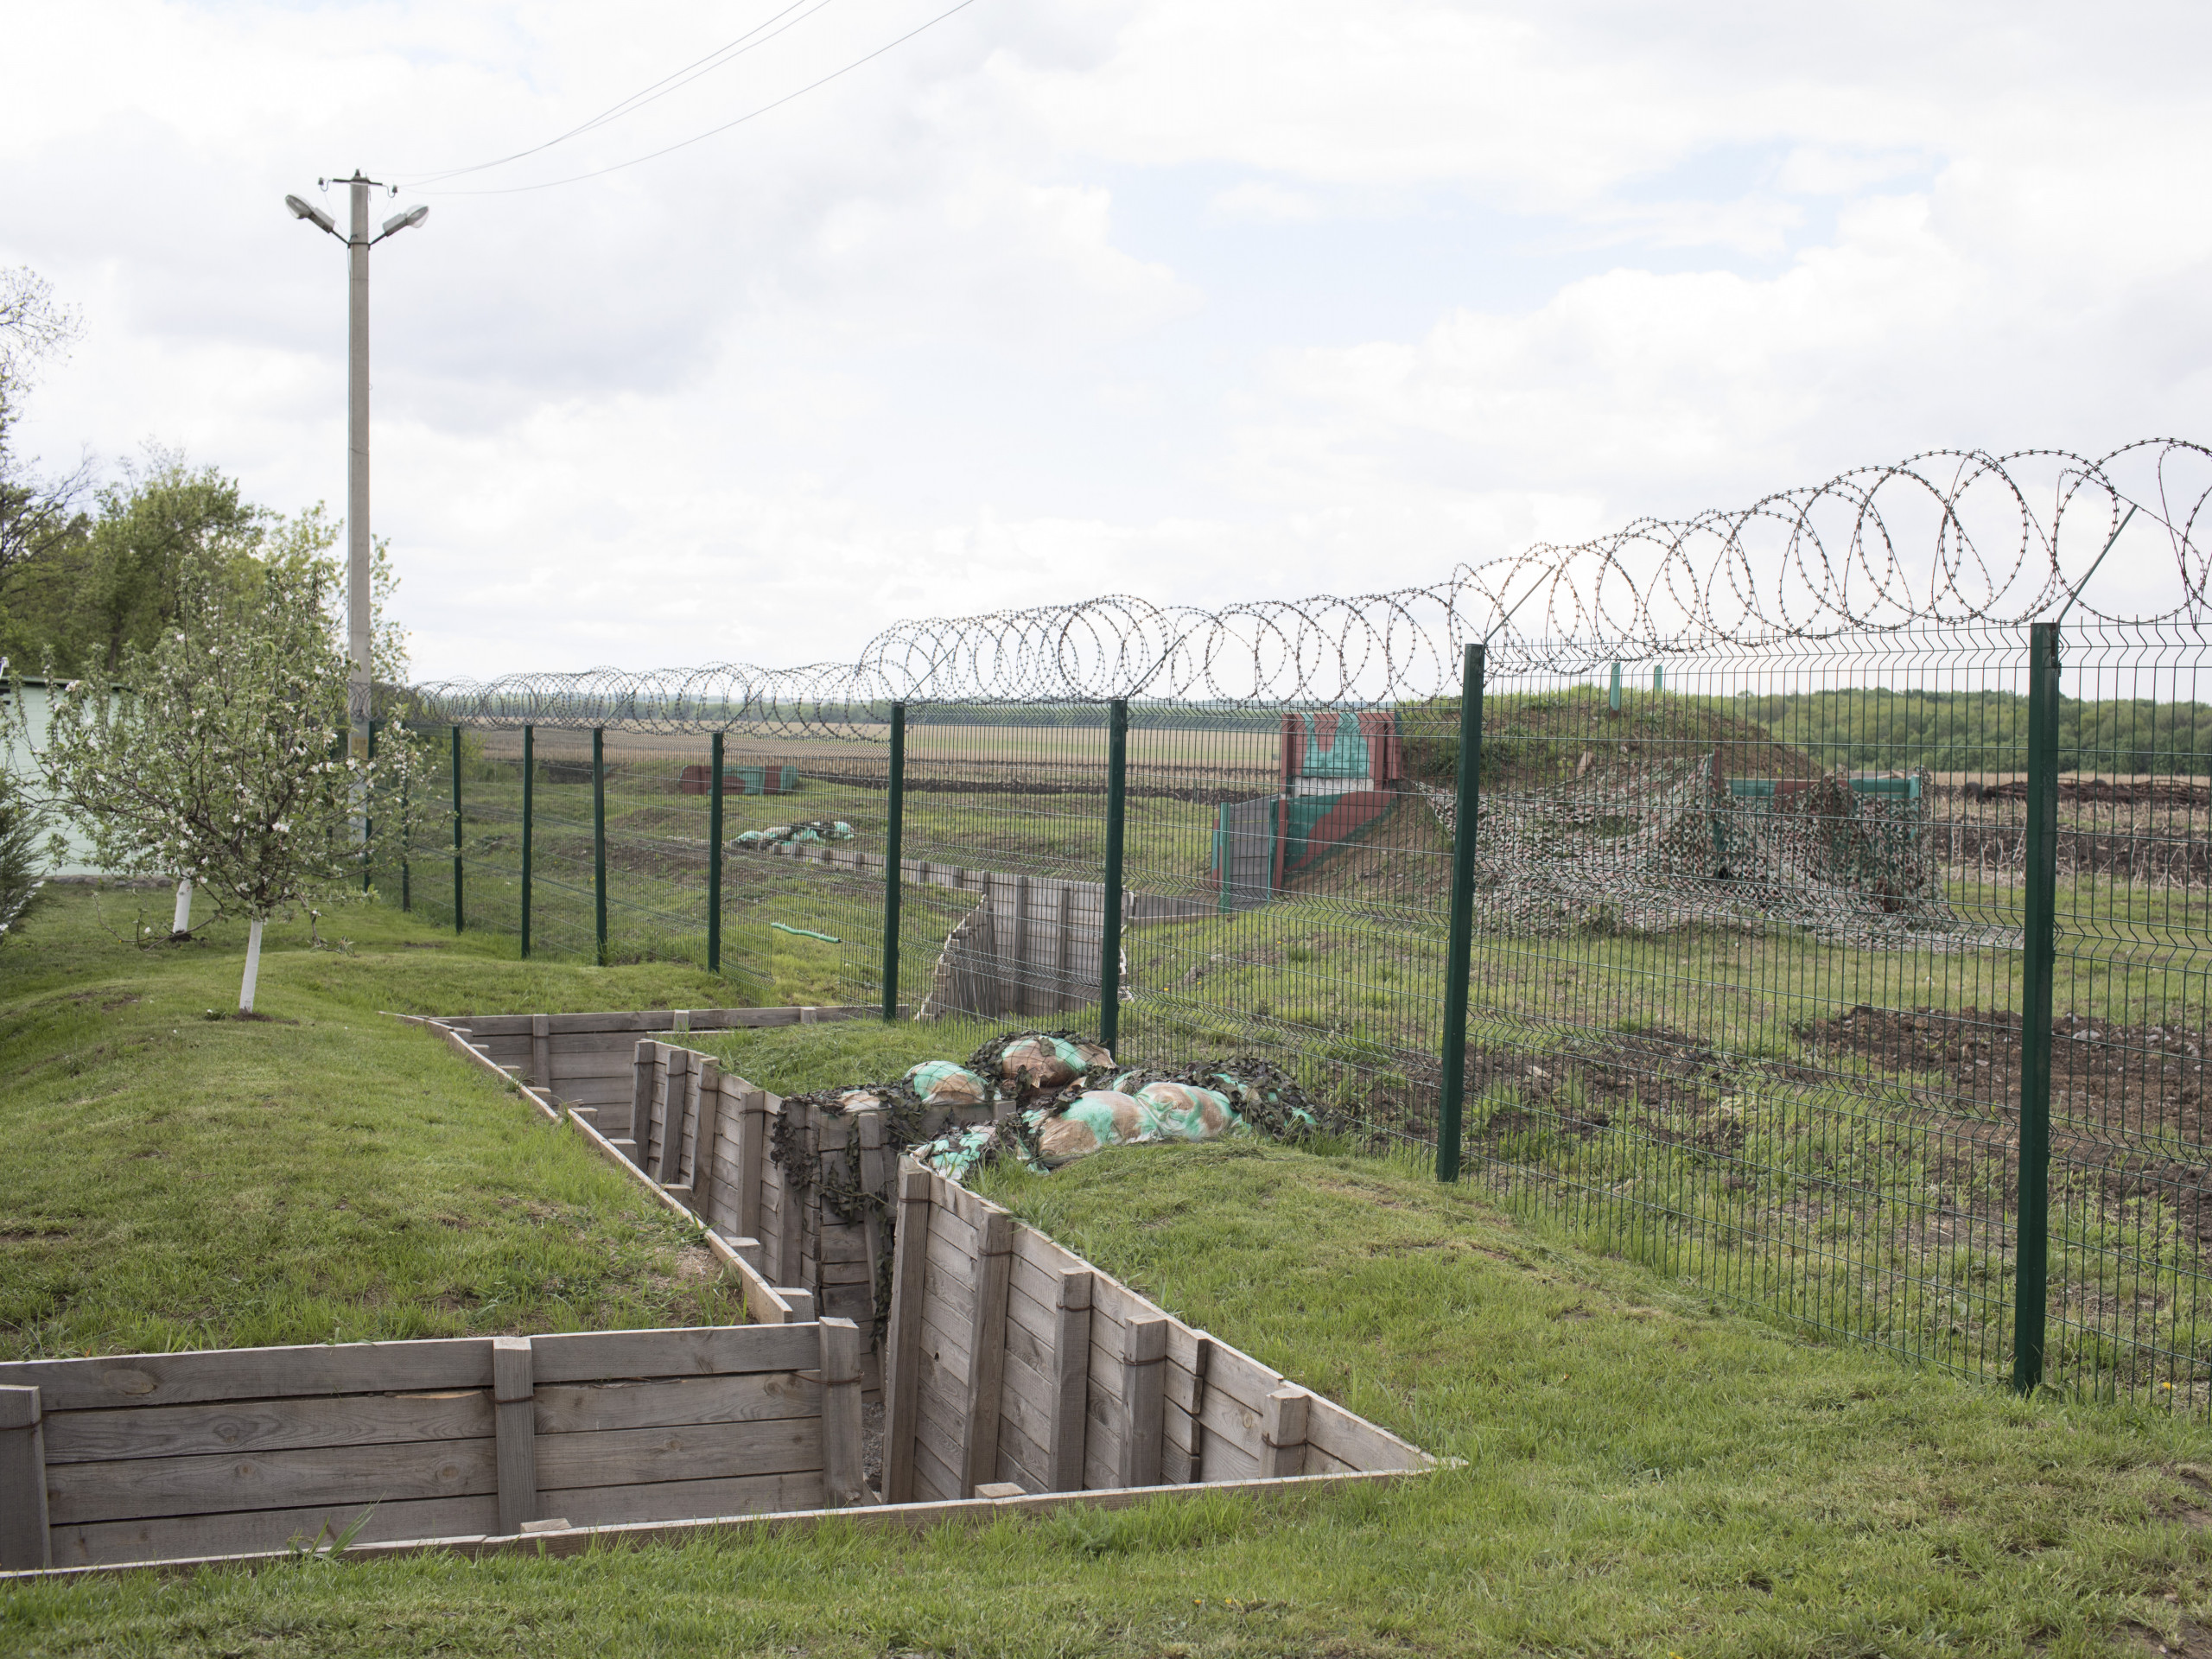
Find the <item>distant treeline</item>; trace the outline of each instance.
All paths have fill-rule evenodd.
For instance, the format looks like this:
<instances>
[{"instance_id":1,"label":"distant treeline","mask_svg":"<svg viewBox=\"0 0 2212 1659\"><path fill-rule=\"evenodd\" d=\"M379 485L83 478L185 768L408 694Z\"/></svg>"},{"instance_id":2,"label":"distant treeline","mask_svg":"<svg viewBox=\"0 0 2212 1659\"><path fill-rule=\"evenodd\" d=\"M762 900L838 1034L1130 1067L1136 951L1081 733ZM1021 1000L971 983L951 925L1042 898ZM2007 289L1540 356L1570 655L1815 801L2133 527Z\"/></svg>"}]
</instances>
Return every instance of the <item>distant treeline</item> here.
<instances>
[{"instance_id":1,"label":"distant treeline","mask_svg":"<svg viewBox=\"0 0 2212 1659\"><path fill-rule=\"evenodd\" d=\"M1850 688L1811 693L1714 699L1738 716L1764 726L1777 741L1807 751L1824 768L1899 770L1924 767L1936 772L2021 772L2027 765L2028 713L2025 696L2001 691L1954 692ZM2212 704L2143 700L2062 700L2057 743L2062 770L2120 773L2202 775L2212 769Z\"/></svg>"}]
</instances>

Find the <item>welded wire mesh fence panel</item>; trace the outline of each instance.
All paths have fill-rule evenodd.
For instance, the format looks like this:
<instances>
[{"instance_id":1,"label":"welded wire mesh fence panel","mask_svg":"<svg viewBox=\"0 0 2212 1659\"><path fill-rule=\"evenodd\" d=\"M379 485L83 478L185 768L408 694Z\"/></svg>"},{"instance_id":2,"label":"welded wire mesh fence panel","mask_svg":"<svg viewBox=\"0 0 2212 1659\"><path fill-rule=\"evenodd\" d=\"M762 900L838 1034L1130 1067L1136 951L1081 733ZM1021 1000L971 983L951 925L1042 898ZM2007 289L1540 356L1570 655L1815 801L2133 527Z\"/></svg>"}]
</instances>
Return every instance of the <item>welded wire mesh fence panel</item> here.
<instances>
[{"instance_id":1,"label":"welded wire mesh fence panel","mask_svg":"<svg viewBox=\"0 0 2212 1659\"><path fill-rule=\"evenodd\" d=\"M1162 1065L1248 1053L1274 1062L1364 1133L1427 1145L1432 1141L1451 842L1417 788L1412 766L1451 772L1455 725L1430 706L1243 709L1151 703L1131 710L1126 883L1131 896L1126 933L1133 1001L1122 1023L1123 1052Z\"/></svg>"},{"instance_id":2,"label":"welded wire mesh fence panel","mask_svg":"<svg viewBox=\"0 0 2212 1659\"><path fill-rule=\"evenodd\" d=\"M881 711L843 709L814 731L789 735L735 731L725 738L722 959L726 974L736 962L760 1001L785 1006L872 1003L880 998L887 781L887 729Z\"/></svg>"},{"instance_id":3,"label":"welded wire mesh fence panel","mask_svg":"<svg viewBox=\"0 0 2212 1659\"><path fill-rule=\"evenodd\" d=\"M2208 1154L2203 1095L2208 969L2212 969L2207 790L2212 787L2212 677L2196 632L2105 626L2063 629L2057 777L2056 937L2051 1053L2050 1376L2125 1397L2212 1403L2212 1298L2208 1298ZM2024 792L2024 780L2006 779L2005 795Z\"/></svg>"},{"instance_id":4,"label":"welded wire mesh fence panel","mask_svg":"<svg viewBox=\"0 0 2212 1659\"><path fill-rule=\"evenodd\" d=\"M1518 639L1491 651L1481 720L1461 1165L1469 1179L1715 1293L1972 1375L2004 1376L2014 1363L2016 1298L2044 1310L2050 1381L2129 1396L2212 1406L2212 1311L2204 1301L2202 1072L2212 880L2212 707L2200 700L2201 633L2077 625L2065 631L2051 754L2031 757L2029 629L1991 625L1698 645L1655 660L1649 646ZM1325 702L1136 700L1128 704L1119 962L1103 965L1110 775L1109 702L912 702L905 728L899 1001L920 1013L1096 1032L1103 985L1119 1001L1120 1057L1160 1066L1253 1054L1283 1066L1364 1143L1426 1155L1436 1144L1463 709L1456 694ZM856 701L760 711L727 731L721 963L760 1001L874 1003L880 996L891 767L887 704ZM704 960L708 735L606 734L608 957ZM595 950L589 732L537 728L535 949L588 957ZM518 737L505 728L464 736L468 925L506 925ZM2024 1007L2040 983L2051 992L2049 1280L2023 1254ZM2044 976L2027 950L2036 790L2055 802L2056 963ZM411 871L415 907L449 920L449 821L429 815Z\"/></svg>"},{"instance_id":5,"label":"welded wire mesh fence panel","mask_svg":"<svg viewBox=\"0 0 2212 1659\"><path fill-rule=\"evenodd\" d=\"M906 881L902 901L902 996L925 1014L1022 1018L1054 1028L1097 1030L1107 787L1107 709L1093 704L1017 706L923 705L909 710L905 747L904 844Z\"/></svg>"}]
</instances>

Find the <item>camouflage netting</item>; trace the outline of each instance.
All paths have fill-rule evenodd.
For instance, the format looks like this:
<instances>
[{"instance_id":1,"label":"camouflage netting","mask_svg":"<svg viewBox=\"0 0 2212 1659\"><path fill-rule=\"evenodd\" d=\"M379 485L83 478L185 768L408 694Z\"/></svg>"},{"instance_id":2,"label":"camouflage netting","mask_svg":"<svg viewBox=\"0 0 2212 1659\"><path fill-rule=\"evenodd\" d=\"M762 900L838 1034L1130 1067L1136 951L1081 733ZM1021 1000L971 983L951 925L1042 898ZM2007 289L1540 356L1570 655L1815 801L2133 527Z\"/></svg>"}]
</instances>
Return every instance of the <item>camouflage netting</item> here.
<instances>
[{"instance_id":1,"label":"camouflage netting","mask_svg":"<svg viewBox=\"0 0 2212 1659\"><path fill-rule=\"evenodd\" d=\"M1577 930L1654 934L1686 926L1801 926L1834 944L1896 944L1908 935L1923 943L1966 931L1945 897L1942 870L1931 844L1929 774L1881 780L1879 794L1840 773L1759 781L1757 794L1719 775L1712 754L1694 760L1610 774L1548 788L1484 790L1476 853L1478 905L1482 918L1542 933ZM1446 834L1452 833L1456 801L1448 791L1421 786Z\"/></svg>"},{"instance_id":2,"label":"camouflage netting","mask_svg":"<svg viewBox=\"0 0 2212 1659\"><path fill-rule=\"evenodd\" d=\"M1117 1068L1110 1052L1080 1033L1014 1031L983 1044L963 1064L945 1059L919 1062L897 1080L787 1097L786 1103L830 1113L881 1112L892 1160L908 1155L950 1179L961 1180L1005 1158L1041 1174L1106 1146L1203 1141L1239 1133L1288 1142L1336 1127L1280 1067L1251 1056L1172 1071ZM879 1328L887 1315L897 1207L892 1192L873 1190L864 1179L857 1135L849 1142L843 1167L820 1175L821 1198L838 1220L855 1224L873 1212L880 1224L875 1312ZM792 1190L803 1190L817 1179L805 1147L792 1126L808 1115L786 1110L775 1116L769 1152ZM987 1109L994 1121L947 1128L947 1115L973 1116Z\"/></svg>"}]
</instances>

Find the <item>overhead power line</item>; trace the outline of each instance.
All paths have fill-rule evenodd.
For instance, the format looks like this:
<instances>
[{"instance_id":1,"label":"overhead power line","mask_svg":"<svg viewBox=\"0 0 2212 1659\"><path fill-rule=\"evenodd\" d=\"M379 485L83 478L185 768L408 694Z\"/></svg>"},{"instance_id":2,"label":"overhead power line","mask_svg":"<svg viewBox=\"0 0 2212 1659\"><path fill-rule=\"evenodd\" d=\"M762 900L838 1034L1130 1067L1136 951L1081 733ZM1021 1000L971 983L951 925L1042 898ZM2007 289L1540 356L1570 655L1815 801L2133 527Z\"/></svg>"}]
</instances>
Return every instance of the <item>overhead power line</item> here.
<instances>
[{"instance_id":1,"label":"overhead power line","mask_svg":"<svg viewBox=\"0 0 2212 1659\"><path fill-rule=\"evenodd\" d=\"M429 174L410 181L417 188L502 166L536 155L614 121L740 58L822 11L833 0L797 0L739 36L577 125L543 143L491 161Z\"/></svg>"},{"instance_id":2,"label":"overhead power line","mask_svg":"<svg viewBox=\"0 0 2212 1659\"><path fill-rule=\"evenodd\" d=\"M690 137L625 161L568 176L525 185L454 190L432 190L425 194L446 195L481 195L529 193L596 178L645 163L711 138L776 110L838 79L892 51L975 3L975 0L958 0L957 3L896 38L806 85L735 118ZM818 0L817 10L829 0ZM460 176L458 172L440 176Z\"/></svg>"}]
</instances>

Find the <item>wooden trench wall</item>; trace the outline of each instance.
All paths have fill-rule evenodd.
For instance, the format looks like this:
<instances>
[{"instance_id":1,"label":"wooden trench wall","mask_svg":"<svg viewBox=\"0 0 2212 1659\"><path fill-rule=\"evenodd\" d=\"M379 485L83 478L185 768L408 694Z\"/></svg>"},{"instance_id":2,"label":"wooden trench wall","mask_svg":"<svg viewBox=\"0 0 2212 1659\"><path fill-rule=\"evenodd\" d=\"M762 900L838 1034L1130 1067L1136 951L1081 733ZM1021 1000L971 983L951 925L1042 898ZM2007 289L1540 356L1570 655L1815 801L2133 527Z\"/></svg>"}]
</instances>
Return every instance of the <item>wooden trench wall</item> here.
<instances>
[{"instance_id":1,"label":"wooden trench wall","mask_svg":"<svg viewBox=\"0 0 2212 1659\"><path fill-rule=\"evenodd\" d=\"M904 1160L900 1170L893 1297L886 1343L884 1497L887 1503L969 1499L988 1487L1044 1493L1428 1469L1428 1455L1162 1309L967 1189Z\"/></svg>"},{"instance_id":2,"label":"wooden trench wall","mask_svg":"<svg viewBox=\"0 0 2212 1659\"><path fill-rule=\"evenodd\" d=\"M367 1513L359 1537L366 1541L514 1534L551 1522L580 1527L859 1503L864 1499L860 1332L848 1321L285 1347L0 1363L0 1570L27 1570L283 1550L292 1541L334 1536Z\"/></svg>"},{"instance_id":3,"label":"wooden trench wall","mask_svg":"<svg viewBox=\"0 0 2212 1659\"><path fill-rule=\"evenodd\" d=\"M663 1198L703 1224L711 1246L724 1248L799 1319L820 1312L861 1325L870 1389L879 1386L873 1336L878 1315L876 1284L883 1243L878 1205L860 1205L848 1216L826 1195L861 1187L888 1200L895 1177L881 1111L844 1113L780 1097L721 1071L715 1057L659 1038L637 1036L641 1027L671 1034L679 1015L690 1032L878 1016L874 1009L808 1009L652 1011L640 1014L461 1016L440 1023L480 1061L541 1093ZM924 1118L925 1135L992 1120L992 1107L938 1108ZM776 1317L763 1295L747 1297L755 1319Z\"/></svg>"},{"instance_id":4,"label":"wooden trench wall","mask_svg":"<svg viewBox=\"0 0 2212 1659\"><path fill-rule=\"evenodd\" d=\"M591 1536L635 1542L760 1515L799 1517L846 1507L903 1526L1061 1497L1119 1504L1162 1486L1385 1479L1435 1466L1416 1448L1179 1319L975 1194L906 1160L891 1168L880 1112L816 1112L719 1073L711 1057L635 1033L861 1016L869 1010L781 1008L423 1020L553 1118L564 1118L667 1203L704 1223L706 1241L743 1280L752 1325L308 1346L0 1363L0 1573L264 1557L360 1524L359 1551L575 1549ZM822 1178L856 1165L872 1189L893 1196L895 1249L880 1373L870 1349L881 1211L845 1221L822 1198ZM886 1413L880 1495L863 1478L862 1396L880 1374ZM768 1149L779 1117L810 1179L795 1192Z\"/></svg>"}]
</instances>

